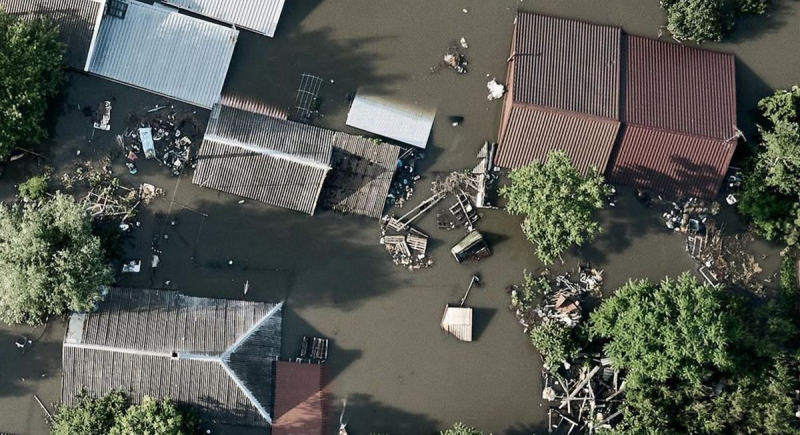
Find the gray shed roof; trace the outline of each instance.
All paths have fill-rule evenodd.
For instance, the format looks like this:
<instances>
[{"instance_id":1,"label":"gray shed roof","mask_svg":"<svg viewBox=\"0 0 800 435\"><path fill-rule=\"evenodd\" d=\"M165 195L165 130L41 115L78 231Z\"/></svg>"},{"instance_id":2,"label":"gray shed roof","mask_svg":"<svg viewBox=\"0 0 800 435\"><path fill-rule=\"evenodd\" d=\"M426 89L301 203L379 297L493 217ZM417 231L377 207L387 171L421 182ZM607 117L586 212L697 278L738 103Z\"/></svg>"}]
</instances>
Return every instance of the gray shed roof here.
<instances>
[{"instance_id":1,"label":"gray shed roof","mask_svg":"<svg viewBox=\"0 0 800 435\"><path fill-rule=\"evenodd\" d=\"M44 17L51 20L59 27L60 41L66 45L65 63L74 68L84 70L94 30L97 22L102 11L101 2L96 0L0 0L0 8L9 14L26 19L31 19L37 17Z\"/></svg>"},{"instance_id":2,"label":"gray shed roof","mask_svg":"<svg viewBox=\"0 0 800 435\"><path fill-rule=\"evenodd\" d=\"M284 0L165 0L166 3L224 22L234 24L240 27L268 36L273 37L277 27L284 4Z\"/></svg>"},{"instance_id":3,"label":"gray shed roof","mask_svg":"<svg viewBox=\"0 0 800 435\"><path fill-rule=\"evenodd\" d=\"M177 10L161 5L151 5L129 0L127 11L122 19L109 15L104 16L99 27L93 51L89 53L88 71L101 76L206 108L211 108L219 99L238 36L237 30L178 13Z\"/></svg>"},{"instance_id":4,"label":"gray shed roof","mask_svg":"<svg viewBox=\"0 0 800 435\"><path fill-rule=\"evenodd\" d=\"M314 213L326 175L330 169L333 135L332 131L215 104L198 157L198 164L193 177L194 184L253 199L269 204L310 214Z\"/></svg>"},{"instance_id":5,"label":"gray shed roof","mask_svg":"<svg viewBox=\"0 0 800 435\"><path fill-rule=\"evenodd\" d=\"M350 126L421 148L425 148L427 144L435 117L435 113L423 110L398 107L375 97L370 97L357 94L352 104L347 119L346 124Z\"/></svg>"},{"instance_id":6,"label":"gray shed roof","mask_svg":"<svg viewBox=\"0 0 800 435\"><path fill-rule=\"evenodd\" d=\"M70 405L81 390L98 396L119 389L129 392L135 404L146 396L159 398L169 397L176 401L196 408L207 419L226 424L265 426L271 424L270 411L274 378L274 362L281 356L281 304L189 297L176 292L119 288L111 290L96 312L72 315L64 342L62 400L65 405Z\"/></svg>"}]
</instances>

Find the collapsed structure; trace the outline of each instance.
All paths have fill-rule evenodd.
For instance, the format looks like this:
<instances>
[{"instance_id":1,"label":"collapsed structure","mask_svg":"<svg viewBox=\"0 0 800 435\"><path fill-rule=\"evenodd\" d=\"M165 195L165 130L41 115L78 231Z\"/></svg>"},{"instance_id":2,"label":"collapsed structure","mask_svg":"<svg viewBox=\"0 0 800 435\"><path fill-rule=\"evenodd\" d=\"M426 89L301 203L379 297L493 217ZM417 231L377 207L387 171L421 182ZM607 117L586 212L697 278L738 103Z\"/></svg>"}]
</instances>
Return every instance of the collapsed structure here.
<instances>
[{"instance_id":1,"label":"collapsed structure","mask_svg":"<svg viewBox=\"0 0 800 435\"><path fill-rule=\"evenodd\" d=\"M273 401L274 365L281 353L282 304L190 297L171 291L147 290L115 288L110 290L95 312L71 314L63 346L63 365L62 404L70 407L82 391L99 397L114 390L124 390L135 404L147 396L159 398L169 397L178 403L190 405L208 420L224 424L258 426L265 427L272 424L271 409Z\"/></svg>"},{"instance_id":2,"label":"collapsed structure","mask_svg":"<svg viewBox=\"0 0 800 435\"><path fill-rule=\"evenodd\" d=\"M399 155L399 147L373 141L360 137L217 104L213 108L206 133L199 151L197 167L193 177L193 183L202 186L313 215L321 198L324 206L339 211L377 218L381 216Z\"/></svg>"},{"instance_id":3,"label":"collapsed structure","mask_svg":"<svg viewBox=\"0 0 800 435\"><path fill-rule=\"evenodd\" d=\"M519 12L516 22L507 79L508 86L499 136L498 166L509 168L522 167L535 160L544 160L550 151L563 150L583 174L594 168L614 182L676 196L695 196L711 198L717 195L737 142L734 56L627 35L619 28Z\"/></svg>"}]
</instances>

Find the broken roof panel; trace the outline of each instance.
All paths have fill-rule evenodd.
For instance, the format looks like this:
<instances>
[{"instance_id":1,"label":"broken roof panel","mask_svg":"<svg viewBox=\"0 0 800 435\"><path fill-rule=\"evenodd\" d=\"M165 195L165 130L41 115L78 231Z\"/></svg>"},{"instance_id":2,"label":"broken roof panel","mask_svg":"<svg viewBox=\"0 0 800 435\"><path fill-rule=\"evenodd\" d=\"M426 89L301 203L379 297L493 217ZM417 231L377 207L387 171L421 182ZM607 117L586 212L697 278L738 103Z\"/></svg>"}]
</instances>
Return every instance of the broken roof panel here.
<instances>
[{"instance_id":1,"label":"broken roof panel","mask_svg":"<svg viewBox=\"0 0 800 435\"><path fill-rule=\"evenodd\" d=\"M74 68L84 70L95 27L102 11L102 2L94 0L0 0L0 8L9 14L26 19L41 17L49 19L59 27L60 41L66 45L65 63Z\"/></svg>"},{"instance_id":2,"label":"broken roof panel","mask_svg":"<svg viewBox=\"0 0 800 435\"><path fill-rule=\"evenodd\" d=\"M348 114L346 124L353 127L407 144L422 148L426 148L434 120L435 113L414 108L400 107L382 100L376 97L366 96L359 93L355 98Z\"/></svg>"},{"instance_id":3,"label":"broken roof panel","mask_svg":"<svg viewBox=\"0 0 800 435\"><path fill-rule=\"evenodd\" d=\"M575 167L583 174L587 174L593 166L601 173L605 171L619 128L619 122L574 114L557 112L537 107L513 104L507 126L501 137L496 164L501 167L512 168L522 167L534 161L545 161L549 152L557 150L565 152Z\"/></svg>"},{"instance_id":4,"label":"broken roof panel","mask_svg":"<svg viewBox=\"0 0 800 435\"><path fill-rule=\"evenodd\" d=\"M198 163L193 178L194 184L252 199L276 206L313 214L319 199L323 183L330 168L334 132L309 125L287 121L215 104L198 156Z\"/></svg>"},{"instance_id":5,"label":"broken roof panel","mask_svg":"<svg viewBox=\"0 0 800 435\"><path fill-rule=\"evenodd\" d=\"M190 297L169 291L126 289L111 289L96 312L72 315L64 341L63 356L62 402L68 406L83 389L94 395L102 395L114 390L128 391L135 404L145 396L160 398L169 397L176 401L196 408L206 419L225 424L268 426L271 422L269 407L272 402L273 364L280 357L281 323L281 304Z\"/></svg>"},{"instance_id":6,"label":"broken roof panel","mask_svg":"<svg viewBox=\"0 0 800 435\"><path fill-rule=\"evenodd\" d=\"M715 198L722 182L735 149L736 142L702 137L635 126L626 126L610 177L610 181L656 191L675 197L691 196L711 199Z\"/></svg>"},{"instance_id":7,"label":"broken roof panel","mask_svg":"<svg viewBox=\"0 0 800 435\"><path fill-rule=\"evenodd\" d=\"M397 146L384 143L377 143L370 139L339 132L334 134L333 160L332 165L334 169L329 176L323 189L323 204L328 208L345 213L351 213L374 218L381 217L396 169L400 150Z\"/></svg>"},{"instance_id":8,"label":"broken roof panel","mask_svg":"<svg viewBox=\"0 0 800 435\"><path fill-rule=\"evenodd\" d=\"M323 383L323 366L319 364L311 364L297 363L278 361L276 365L276 379L274 417L272 435L322 435L324 431L324 410L322 393Z\"/></svg>"},{"instance_id":9,"label":"broken roof panel","mask_svg":"<svg viewBox=\"0 0 800 435\"><path fill-rule=\"evenodd\" d=\"M472 308L462 307L453 307L446 305L441 322L441 328L462 341L472 342L473 312Z\"/></svg>"},{"instance_id":10,"label":"broken roof panel","mask_svg":"<svg viewBox=\"0 0 800 435\"><path fill-rule=\"evenodd\" d=\"M186 10L199 14L271 37L274 36L284 4L284 0L165 0L165 2Z\"/></svg>"},{"instance_id":11,"label":"broken roof panel","mask_svg":"<svg viewBox=\"0 0 800 435\"><path fill-rule=\"evenodd\" d=\"M511 93L514 101L612 119L619 119L621 44L621 28L605 26L527 13L519 13L517 19L512 54L514 72Z\"/></svg>"},{"instance_id":12,"label":"broken roof panel","mask_svg":"<svg viewBox=\"0 0 800 435\"><path fill-rule=\"evenodd\" d=\"M122 18L108 14L102 18L93 52L89 54L88 71L101 76L206 108L211 108L219 99L238 36L237 30L178 13L178 11L162 5L150 5L131 0Z\"/></svg>"},{"instance_id":13,"label":"broken roof panel","mask_svg":"<svg viewBox=\"0 0 800 435\"><path fill-rule=\"evenodd\" d=\"M627 36L626 119L627 124L657 128L712 138L727 140L736 135L736 99L735 56L727 54L673 44L642 37Z\"/></svg>"}]
</instances>

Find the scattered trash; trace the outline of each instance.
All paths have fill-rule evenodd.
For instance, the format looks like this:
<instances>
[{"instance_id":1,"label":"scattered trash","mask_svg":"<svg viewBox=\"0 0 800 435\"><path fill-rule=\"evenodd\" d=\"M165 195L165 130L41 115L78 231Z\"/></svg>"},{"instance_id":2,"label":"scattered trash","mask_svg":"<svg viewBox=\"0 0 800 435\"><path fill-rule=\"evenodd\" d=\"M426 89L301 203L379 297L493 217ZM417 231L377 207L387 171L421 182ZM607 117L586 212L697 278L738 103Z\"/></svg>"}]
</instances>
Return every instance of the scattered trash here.
<instances>
[{"instance_id":1,"label":"scattered trash","mask_svg":"<svg viewBox=\"0 0 800 435\"><path fill-rule=\"evenodd\" d=\"M468 12L468 9L464 8L463 10L462 8L462 12L465 14L469 13Z\"/></svg>"},{"instance_id":2,"label":"scattered trash","mask_svg":"<svg viewBox=\"0 0 800 435\"><path fill-rule=\"evenodd\" d=\"M138 169L136 168L135 164L131 162L128 162L125 164L128 169L130 174L133 175L134 175L138 173Z\"/></svg>"},{"instance_id":3,"label":"scattered trash","mask_svg":"<svg viewBox=\"0 0 800 435\"><path fill-rule=\"evenodd\" d=\"M122 265L124 266L122 268L122 273L139 273L141 269L141 261L139 260L132 260Z\"/></svg>"},{"instance_id":4,"label":"scattered trash","mask_svg":"<svg viewBox=\"0 0 800 435\"><path fill-rule=\"evenodd\" d=\"M109 131L111 127L110 124L110 119L112 106L110 101L105 101L97 105L98 106L94 116L93 128L105 131Z\"/></svg>"},{"instance_id":5,"label":"scattered trash","mask_svg":"<svg viewBox=\"0 0 800 435\"><path fill-rule=\"evenodd\" d=\"M176 112L171 105L169 111L161 111L167 106L157 106L147 110L143 110L136 115L131 115L128 127L118 140L125 152L130 163L138 158L139 154L143 152L146 159L154 159L161 165L172 169L172 174L177 176L188 166L195 167L193 147L196 141L199 146L199 140L195 141L201 134L200 128L201 122L197 121L194 113Z\"/></svg>"},{"instance_id":6,"label":"scattered trash","mask_svg":"<svg viewBox=\"0 0 800 435\"><path fill-rule=\"evenodd\" d=\"M241 204L245 203L245 200L242 200L238 201L239 204Z\"/></svg>"},{"instance_id":7,"label":"scattered trash","mask_svg":"<svg viewBox=\"0 0 800 435\"><path fill-rule=\"evenodd\" d=\"M502 98L505 92L505 86L501 84L497 83L497 82L494 78L486 84L489 91L488 100L496 100Z\"/></svg>"},{"instance_id":8,"label":"scattered trash","mask_svg":"<svg viewBox=\"0 0 800 435\"><path fill-rule=\"evenodd\" d=\"M155 158L156 154L152 134L152 128L148 127L144 128L139 128L139 137L145 154L145 158L148 159ZM133 153L134 157L137 154Z\"/></svg>"},{"instance_id":9,"label":"scattered trash","mask_svg":"<svg viewBox=\"0 0 800 435\"><path fill-rule=\"evenodd\" d=\"M467 49L469 48L467 43L464 37L463 36L460 40L460 42L461 46L465 49Z\"/></svg>"},{"instance_id":10,"label":"scattered trash","mask_svg":"<svg viewBox=\"0 0 800 435\"><path fill-rule=\"evenodd\" d=\"M249 280L247 280L244 286L244 295L246 295L249 289Z\"/></svg>"},{"instance_id":11,"label":"scattered trash","mask_svg":"<svg viewBox=\"0 0 800 435\"><path fill-rule=\"evenodd\" d=\"M160 257L157 255L153 255L151 261L151 268L157 268L160 263Z\"/></svg>"},{"instance_id":12,"label":"scattered trash","mask_svg":"<svg viewBox=\"0 0 800 435\"><path fill-rule=\"evenodd\" d=\"M148 183L142 183L139 188L139 198L143 203L148 204L155 198L164 195L164 190L153 185Z\"/></svg>"},{"instance_id":13,"label":"scattered trash","mask_svg":"<svg viewBox=\"0 0 800 435\"><path fill-rule=\"evenodd\" d=\"M732 194L730 194L726 196L726 203L730 205L733 205L737 203L738 201L736 197Z\"/></svg>"}]
</instances>

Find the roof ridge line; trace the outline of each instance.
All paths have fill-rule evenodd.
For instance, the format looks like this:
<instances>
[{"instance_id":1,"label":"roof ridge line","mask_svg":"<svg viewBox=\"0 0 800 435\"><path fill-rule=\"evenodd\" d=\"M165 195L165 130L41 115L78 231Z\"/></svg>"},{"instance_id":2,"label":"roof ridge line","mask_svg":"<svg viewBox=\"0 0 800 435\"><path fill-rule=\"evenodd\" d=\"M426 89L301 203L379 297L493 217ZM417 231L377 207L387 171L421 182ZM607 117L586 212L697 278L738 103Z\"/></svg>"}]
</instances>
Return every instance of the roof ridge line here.
<instances>
[{"instance_id":1,"label":"roof ridge line","mask_svg":"<svg viewBox=\"0 0 800 435\"><path fill-rule=\"evenodd\" d=\"M250 329L243 334L225 351L219 356L223 361L229 357L232 354L257 330L278 311L281 310L284 302L279 302L261 319L257 323L250 327Z\"/></svg>"},{"instance_id":2,"label":"roof ridge line","mask_svg":"<svg viewBox=\"0 0 800 435\"><path fill-rule=\"evenodd\" d=\"M512 102L512 106L521 107L519 108L538 110L552 113L564 116L569 116L587 119L600 122L624 124L620 119L611 118L585 113L562 109L536 104L523 102L525 101L516 100Z\"/></svg>"},{"instance_id":3,"label":"roof ridge line","mask_svg":"<svg viewBox=\"0 0 800 435\"><path fill-rule=\"evenodd\" d=\"M688 132L659 127L649 126L642 124L623 122L621 124L626 127L631 127L645 129L665 133L686 136L706 140L724 142L725 144L736 143L739 135L735 133L731 138L723 138ZM738 132L738 128L734 123L733 129Z\"/></svg>"},{"instance_id":4,"label":"roof ridge line","mask_svg":"<svg viewBox=\"0 0 800 435\"><path fill-rule=\"evenodd\" d=\"M309 158L296 156L285 152L276 150L269 148L246 144L241 142L241 141L224 138L215 134L204 134L204 140L210 140L225 145L240 148L244 150L267 156L279 158L285 160L290 161L324 170L332 170L331 166Z\"/></svg>"},{"instance_id":5,"label":"roof ridge line","mask_svg":"<svg viewBox=\"0 0 800 435\"><path fill-rule=\"evenodd\" d=\"M160 357L170 358L172 357L171 353L158 352L133 349L102 345L79 343L72 343L64 342L62 347L68 347L102 351L117 353L132 354L136 355Z\"/></svg>"},{"instance_id":6,"label":"roof ridge line","mask_svg":"<svg viewBox=\"0 0 800 435\"><path fill-rule=\"evenodd\" d=\"M230 368L222 357L218 361L229 376L250 401L252 405L256 408L269 425L272 426L272 420L271 416L263 406L248 388L244 384L236 374L234 370Z\"/></svg>"}]
</instances>

